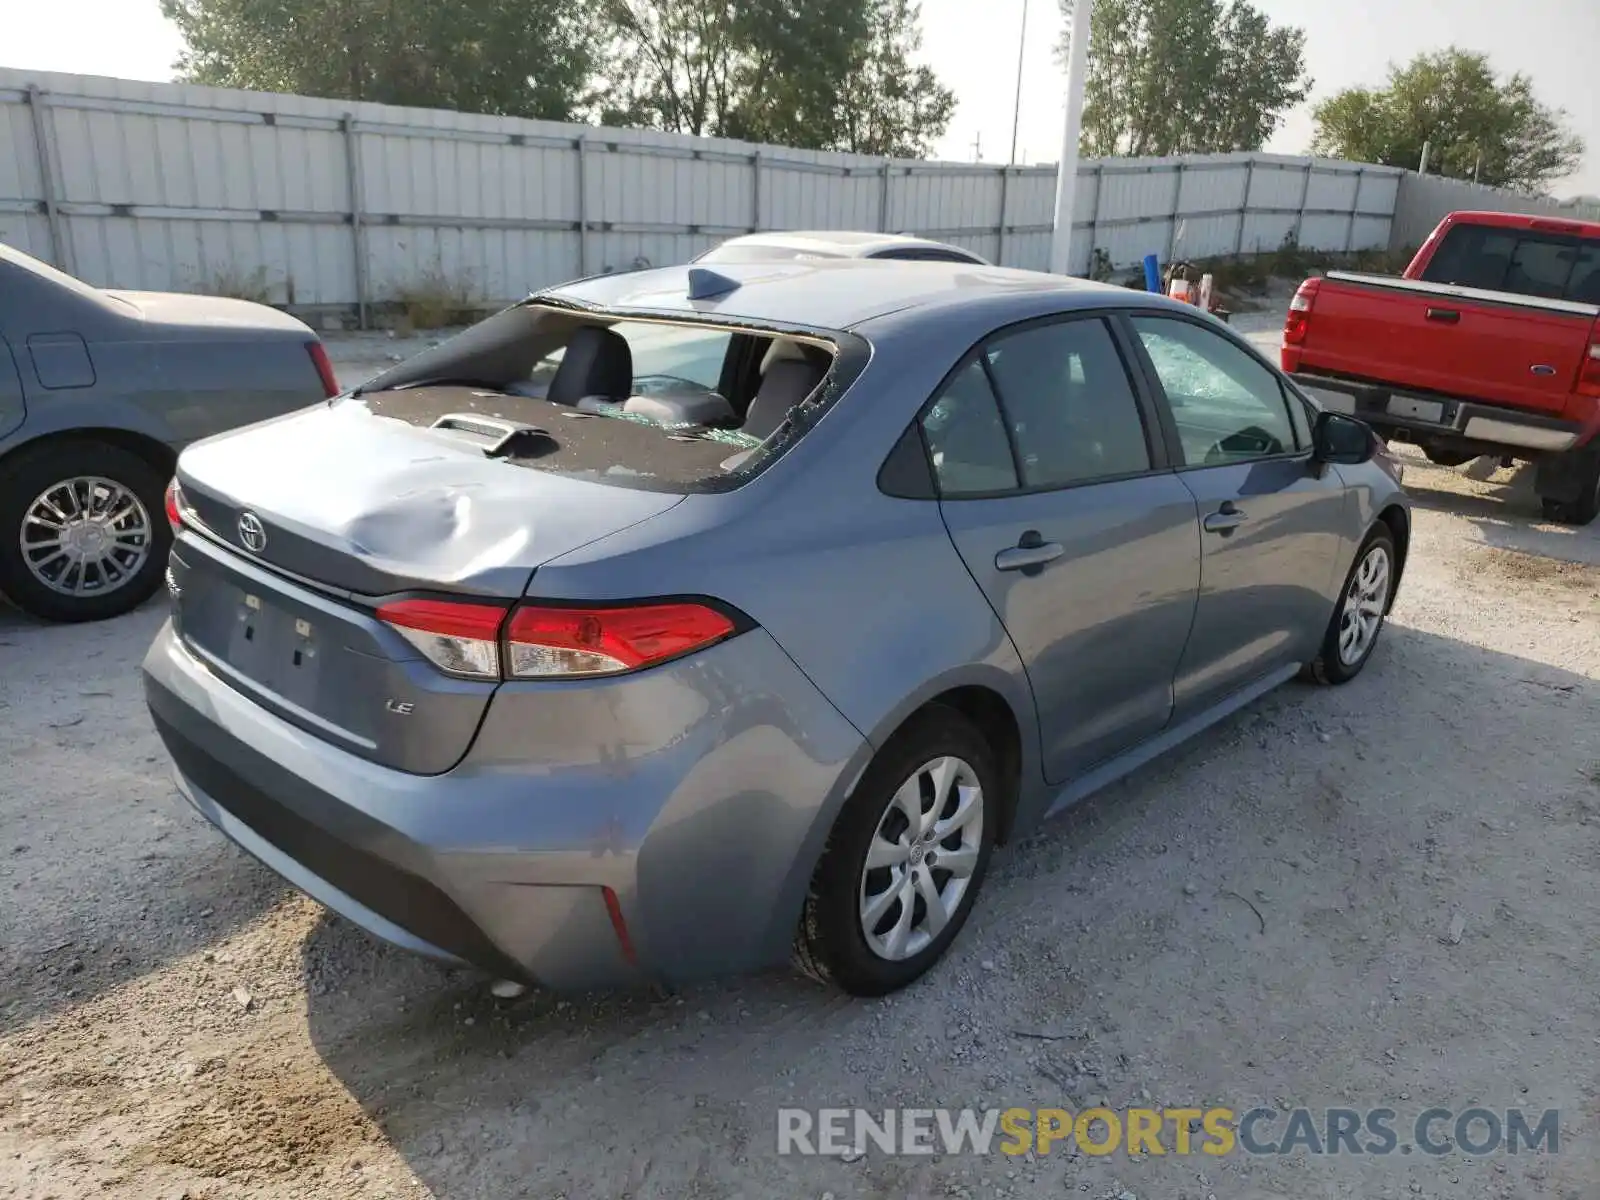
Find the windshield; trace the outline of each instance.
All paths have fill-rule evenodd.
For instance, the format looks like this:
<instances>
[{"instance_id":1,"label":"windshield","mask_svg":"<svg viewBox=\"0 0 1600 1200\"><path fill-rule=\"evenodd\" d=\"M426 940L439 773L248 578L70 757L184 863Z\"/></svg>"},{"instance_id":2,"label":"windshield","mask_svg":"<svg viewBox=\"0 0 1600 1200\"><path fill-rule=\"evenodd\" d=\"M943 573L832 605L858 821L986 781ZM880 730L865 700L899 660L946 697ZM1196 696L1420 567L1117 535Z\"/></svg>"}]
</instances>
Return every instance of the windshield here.
<instances>
[{"instance_id":1,"label":"windshield","mask_svg":"<svg viewBox=\"0 0 1600 1200\"><path fill-rule=\"evenodd\" d=\"M859 339L838 331L749 328L715 321L652 319L530 304L506 310L369 382L352 397L378 416L405 422L527 468L590 477L631 487L682 492L727 490L757 472L801 436L858 373L867 353Z\"/></svg>"}]
</instances>

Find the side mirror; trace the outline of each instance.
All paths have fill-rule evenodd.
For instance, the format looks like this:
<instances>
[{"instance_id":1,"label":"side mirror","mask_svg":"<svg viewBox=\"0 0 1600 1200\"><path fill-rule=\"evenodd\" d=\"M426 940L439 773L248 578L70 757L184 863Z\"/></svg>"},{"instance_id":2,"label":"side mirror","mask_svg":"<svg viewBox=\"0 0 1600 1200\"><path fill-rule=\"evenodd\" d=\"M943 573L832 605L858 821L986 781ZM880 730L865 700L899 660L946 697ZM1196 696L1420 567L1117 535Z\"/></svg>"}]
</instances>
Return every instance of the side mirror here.
<instances>
[{"instance_id":1,"label":"side mirror","mask_svg":"<svg viewBox=\"0 0 1600 1200\"><path fill-rule=\"evenodd\" d=\"M1355 464L1371 461L1376 451L1376 441L1372 430L1364 422L1340 413L1325 411L1318 414L1313 430L1313 462Z\"/></svg>"}]
</instances>

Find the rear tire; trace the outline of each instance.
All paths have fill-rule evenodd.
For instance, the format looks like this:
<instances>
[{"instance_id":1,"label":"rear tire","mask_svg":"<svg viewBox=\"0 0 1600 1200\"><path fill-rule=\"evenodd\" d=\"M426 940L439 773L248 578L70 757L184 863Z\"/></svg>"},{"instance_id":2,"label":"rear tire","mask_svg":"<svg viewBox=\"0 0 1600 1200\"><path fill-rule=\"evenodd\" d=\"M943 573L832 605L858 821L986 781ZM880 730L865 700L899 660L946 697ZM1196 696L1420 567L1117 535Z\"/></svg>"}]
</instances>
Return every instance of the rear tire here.
<instances>
[{"instance_id":1,"label":"rear tire","mask_svg":"<svg viewBox=\"0 0 1600 1200\"><path fill-rule=\"evenodd\" d=\"M1360 673L1375 648L1385 622L1397 575L1398 561L1394 539L1387 526L1380 522L1370 531L1356 555L1342 589L1317 657L1305 666L1302 676L1316 682L1333 685L1346 683Z\"/></svg>"},{"instance_id":2,"label":"rear tire","mask_svg":"<svg viewBox=\"0 0 1600 1200\"><path fill-rule=\"evenodd\" d=\"M164 512L165 478L148 461L123 448L97 441L71 440L26 447L0 463L0 589L22 610L49 621L76 622L105 619L127 613L145 601L160 587L173 537Z\"/></svg>"},{"instance_id":3,"label":"rear tire","mask_svg":"<svg viewBox=\"0 0 1600 1200\"><path fill-rule=\"evenodd\" d=\"M934 706L899 732L879 753L839 815L814 876L796 936L793 960L804 973L856 996L880 996L899 989L921 976L942 956L967 920L986 873L1000 816L1001 780L992 748L972 724L955 711Z\"/></svg>"},{"instance_id":4,"label":"rear tire","mask_svg":"<svg viewBox=\"0 0 1600 1200\"><path fill-rule=\"evenodd\" d=\"M1590 446L1542 460L1535 481L1535 489L1539 492L1543 514L1547 520L1574 525L1589 525L1600 513L1600 447Z\"/></svg>"},{"instance_id":5,"label":"rear tire","mask_svg":"<svg viewBox=\"0 0 1600 1200\"><path fill-rule=\"evenodd\" d=\"M1546 519L1560 523L1581 526L1589 525L1600 513L1600 456L1596 456L1580 482L1581 492L1577 499L1569 501L1559 501L1541 497L1542 512Z\"/></svg>"}]
</instances>

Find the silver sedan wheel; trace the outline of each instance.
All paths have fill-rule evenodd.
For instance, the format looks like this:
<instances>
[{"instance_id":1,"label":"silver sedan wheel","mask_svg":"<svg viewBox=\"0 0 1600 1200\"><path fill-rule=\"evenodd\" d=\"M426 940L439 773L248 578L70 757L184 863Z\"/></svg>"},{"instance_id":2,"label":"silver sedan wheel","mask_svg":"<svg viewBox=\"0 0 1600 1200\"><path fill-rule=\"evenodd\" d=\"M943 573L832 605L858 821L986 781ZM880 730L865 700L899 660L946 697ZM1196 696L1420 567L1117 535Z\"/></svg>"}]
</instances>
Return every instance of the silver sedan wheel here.
<instances>
[{"instance_id":1,"label":"silver sedan wheel","mask_svg":"<svg viewBox=\"0 0 1600 1200\"><path fill-rule=\"evenodd\" d=\"M958 912L977 864L983 836L984 794L974 767L958 757L941 757L919 767L894 793L869 843L859 887L859 918L868 947L879 957L893 962L911 958L928 947Z\"/></svg>"},{"instance_id":2,"label":"silver sedan wheel","mask_svg":"<svg viewBox=\"0 0 1600 1200\"><path fill-rule=\"evenodd\" d=\"M1378 543L1370 547L1354 573L1344 598L1341 612L1338 644L1340 660L1347 668L1357 665L1369 651L1377 636L1382 623L1388 600L1391 576L1389 551L1386 545Z\"/></svg>"},{"instance_id":3,"label":"silver sedan wheel","mask_svg":"<svg viewBox=\"0 0 1600 1200\"><path fill-rule=\"evenodd\" d=\"M91 476L65 479L44 490L25 510L20 533L21 554L31 574L48 589L65 595L81 597L108 594L134 579L147 559L154 539L150 514L135 493L119 482L107 478Z\"/></svg>"}]
</instances>

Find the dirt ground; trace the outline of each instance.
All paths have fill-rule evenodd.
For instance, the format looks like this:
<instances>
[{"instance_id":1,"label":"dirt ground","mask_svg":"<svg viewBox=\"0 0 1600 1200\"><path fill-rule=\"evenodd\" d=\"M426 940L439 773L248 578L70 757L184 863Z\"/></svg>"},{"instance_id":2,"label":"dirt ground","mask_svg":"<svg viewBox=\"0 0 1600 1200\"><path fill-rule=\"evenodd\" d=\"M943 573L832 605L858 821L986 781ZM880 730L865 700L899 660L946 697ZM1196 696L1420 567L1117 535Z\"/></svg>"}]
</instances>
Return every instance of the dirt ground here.
<instances>
[{"instance_id":1,"label":"dirt ground","mask_svg":"<svg viewBox=\"0 0 1600 1200\"><path fill-rule=\"evenodd\" d=\"M493 1000L481 980L393 952L294 893L178 805L138 691L137 663L164 615L159 602L115 623L48 628L0 611L0 1196L53 1197L767 1197L1085 1196L1091 1200L1323 1200L1389 1197L1591 1200L1600 1193L1600 532L1544 525L1522 475L1407 462L1418 511L1410 567L1392 620L1367 672L1344 689L1289 685L999 856L974 916L946 962L903 995L853 1002L785 973L666 993ZM1561 1154L1110 1158L778 1158L778 1106L1081 1106L1331 1107L1560 1109ZM373 337L335 347L347 381L399 351Z\"/></svg>"}]
</instances>

